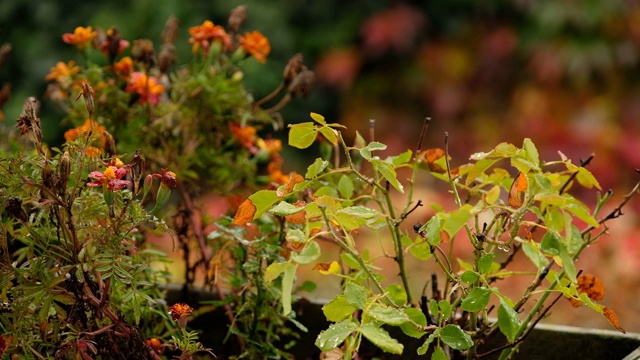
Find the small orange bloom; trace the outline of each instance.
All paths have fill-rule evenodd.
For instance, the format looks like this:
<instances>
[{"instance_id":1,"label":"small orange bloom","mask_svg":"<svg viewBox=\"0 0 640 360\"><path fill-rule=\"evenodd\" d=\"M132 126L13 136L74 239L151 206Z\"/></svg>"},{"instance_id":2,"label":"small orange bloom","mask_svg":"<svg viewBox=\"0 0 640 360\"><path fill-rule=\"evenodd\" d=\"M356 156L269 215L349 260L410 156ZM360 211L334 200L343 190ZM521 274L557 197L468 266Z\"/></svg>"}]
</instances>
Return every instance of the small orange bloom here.
<instances>
[{"instance_id":1,"label":"small orange bloom","mask_svg":"<svg viewBox=\"0 0 640 360\"><path fill-rule=\"evenodd\" d=\"M45 78L45 80L49 81L53 80L59 83L62 87L67 88L71 86L73 82L73 76L81 71L80 67L76 65L74 61L69 61L68 63L58 62L55 66L50 68L50 72Z\"/></svg>"},{"instance_id":2,"label":"small orange bloom","mask_svg":"<svg viewBox=\"0 0 640 360\"><path fill-rule=\"evenodd\" d=\"M192 313L193 309L189 305L182 303L176 303L169 308L169 313L174 321L178 322L180 327L186 327L187 317Z\"/></svg>"},{"instance_id":3,"label":"small orange bloom","mask_svg":"<svg viewBox=\"0 0 640 360\"><path fill-rule=\"evenodd\" d=\"M92 130L101 134L106 130L104 126L99 126L97 122L87 119L83 125L79 127L72 129L68 130L64 133L64 137L66 141L73 141L79 138L82 133ZM104 141L104 139L101 135L101 141Z\"/></svg>"},{"instance_id":4,"label":"small orange bloom","mask_svg":"<svg viewBox=\"0 0 640 360\"><path fill-rule=\"evenodd\" d=\"M124 57L119 61L113 64L113 69L117 75L126 80L133 71L133 61L131 57L127 56L125 57Z\"/></svg>"},{"instance_id":5,"label":"small orange bloom","mask_svg":"<svg viewBox=\"0 0 640 360\"><path fill-rule=\"evenodd\" d=\"M257 139L256 134L256 129L251 126L241 126L233 122L229 122L229 126L233 136L245 147L253 153L257 152L257 149L254 145Z\"/></svg>"},{"instance_id":6,"label":"small orange bloom","mask_svg":"<svg viewBox=\"0 0 640 360\"><path fill-rule=\"evenodd\" d=\"M69 33L62 34L62 40L66 43L70 44L75 45L78 49L83 50L87 48L92 40L97 36L97 33L93 30L91 26L86 27L76 27L73 34Z\"/></svg>"},{"instance_id":7,"label":"small orange bloom","mask_svg":"<svg viewBox=\"0 0 640 360\"><path fill-rule=\"evenodd\" d=\"M155 77L146 75L146 74L139 72L132 72L126 91L130 93L136 93L140 96L139 103L149 103L156 106L160 100L160 96L164 91L164 87Z\"/></svg>"},{"instance_id":8,"label":"small orange bloom","mask_svg":"<svg viewBox=\"0 0 640 360\"><path fill-rule=\"evenodd\" d=\"M289 180L290 176L284 174L281 169L282 161L276 161L271 161L267 166L267 170L269 174L270 181L277 184L281 185L286 184Z\"/></svg>"},{"instance_id":9,"label":"small orange bloom","mask_svg":"<svg viewBox=\"0 0 640 360\"><path fill-rule=\"evenodd\" d=\"M282 150L282 145L281 140L277 139L268 139L264 140L262 139L258 139L256 143L260 149L266 152L271 158L278 156L278 155Z\"/></svg>"},{"instance_id":10,"label":"small orange bloom","mask_svg":"<svg viewBox=\"0 0 640 360\"><path fill-rule=\"evenodd\" d=\"M214 25L214 23L206 19L201 26L190 27L189 30L190 37L189 42L193 44L191 52L196 53L201 47L206 55L213 41L220 41L223 49L226 50L232 47L231 35L227 34L223 27L218 25Z\"/></svg>"},{"instance_id":11,"label":"small orange bloom","mask_svg":"<svg viewBox=\"0 0 640 360\"><path fill-rule=\"evenodd\" d=\"M243 37L239 37L240 45L243 49L256 58L259 62L264 63L266 62L266 57L270 53L271 49L270 43L266 37L256 30L252 32L246 32Z\"/></svg>"},{"instance_id":12,"label":"small orange bloom","mask_svg":"<svg viewBox=\"0 0 640 360\"><path fill-rule=\"evenodd\" d=\"M98 157L102 154L102 150L101 150L98 148L92 146L88 146L90 147L87 147L85 154L88 157L96 158Z\"/></svg>"},{"instance_id":13,"label":"small orange bloom","mask_svg":"<svg viewBox=\"0 0 640 360\"><path fill-rule=\"evenodd\" d=\"M160 355L163 353L164 349L161 342L158 338L152 338L145 341L146 345L153 350L156 354Z\"/></svg>"}]
</instances>

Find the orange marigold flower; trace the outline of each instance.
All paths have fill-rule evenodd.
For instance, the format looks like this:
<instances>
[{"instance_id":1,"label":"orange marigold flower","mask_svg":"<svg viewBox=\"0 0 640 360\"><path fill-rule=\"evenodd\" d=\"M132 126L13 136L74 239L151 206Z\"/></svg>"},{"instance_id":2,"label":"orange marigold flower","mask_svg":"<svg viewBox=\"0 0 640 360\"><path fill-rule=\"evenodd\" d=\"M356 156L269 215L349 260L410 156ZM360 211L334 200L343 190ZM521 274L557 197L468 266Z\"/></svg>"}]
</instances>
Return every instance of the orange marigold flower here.
<instances>
[{"instance_id":1,"label":"orange marigold flower","mask_svg":"<svg viewBox=\"0 0 640 360\"><path fill-rule=\"evenodd\" d=\"M160 96L164 91L164 86L159 83L158 79L152 76L147 76L146 74L139 72L133 72L130 77L129 84L126 89L127 92L132 93L136 93L140 96L139 103L149 103L156 106L160 100Z\"/></svg>"},{"instance_id":2,"label":"orange marigold flower","mask_svg":"<svg viewBox=\"0 0 640 360\"><path fill-rule=\"evenodd\" d=\"M133 71L133 61L131 57L127 56L125 57L124 57L119 61L113 64L113 68L114 72L122 78L127 79L129 76Z\"/></svg>"},{"instance_id":3,"label":"orange marigold flower","mask_svg":"<svg viewBox=\"0 0 640 360\"><path fill-rule=\"evenodd\" d=\"M272 158L278 155L282 150L282 145L281 140L277 139L268 139L264 140L259 138L256 143L259 149L264 151Z\"/></svg>"},{"instance_id":4,"label":"orange marigold flower","mask_svg":"<svg viewBox=\"0 0 640 360\"><path fill-rule=\"evenodd\" d=\"M241 48L242 48L257 59L259 62L264 63L266 62L266 57L270 53L271 49L270 43L267 38L258 31L251 32L246 32L243 36L239 38Z\"/></svg>"},{"instance_id":5,"label":"orange marigold flower","mask_svg":"<svg viewBox=\"0 0 640 360\"><path fill-rule=\"evenodd\" d=\"M106 130L104 126L99 126L97 122L87 119L83 125L79 127L72 129L68 130L64 133L64 137L66 141L73 141L79 138L81 134L88 131L93 130L94 133L97 132L101 134ZM102 135L101 136L101 141L105 141Z\"/></svg>"},{"instance_id":6,"label":"orange marigold flower","mask_svg":"<svg viewBox=\"0 0 640 360\"><path fill-rule=\"evenodd\" d=\"M81 68L76 65L74 61L69 61L68 63L58 62L55 66L50 68L50 71L48 75L46 75L45 80L49 81L53 80L58 82L62 86L66 88L72 85L73 81L73 75L74 75L80 72Z\"/></svg>"},{"instance_id":7,"label":"orange marigold flower","mask_svg":"<svg viewBox=\"0 0 640 360\"><path fill-rule=\"evenodd\" d=\"M231 35L227 34L223 27L215 24L209 20L205 20L201 26L190 27L189 30L190 37L189 42L192 43L192 52L196 53L201 47L206 55L213 41L219 41L224 51L232 47Z\"/></svg>"},{"instance_id":8,"label":"orange marigold flower","mask_svg":"<svg viewBox=\"0 0 640 360\"><path fill-rule=\"evenodd\" d=\"M167 188L172 191L176 189L177 185L177 181L175 173L164 168L162 168L160 174L152 174L153 177L161 179L160 180L160 185Z\"/></svg>"},{"instance_id":9,"label":"orange marigold flower","mask_svg":"<svg viewBox=\"0 0 640 360\"><path fill-rule=\"evenodd\" d=\"M281 160L271 161L267 166L267 170L269 174L270 181L277 184L281 185L286 184L289 180L289 175L284 174L281 169L282 164Z\"/></svg>"},{"instance_id":10,"label":"orange marigold flower","mask_svg":"<svg viewBox=\"0 0 640 360\"><path fill-rule=\"evenodd\" d=\"M152 338L145 341L146 345L153 350L156 354L160 355L163 353L164 349L161 342L158 338Z\"/></svg>"},{"instance_id":11,"label":"orange marigold flower","mask_svg":"<svg viewBox=\"0 0 640 360\"><path fill-rule=\"evenodd\" d=\"M258 149L253 145L257 141L256 133L256 129L251 126L241 126L233 122L229 122L229 126L232 134L236 140L253 153L257 152Z\"/></svg>"},{"instance_id":12,"label":"orange marigold flower","mask_svg":"<svg viewBox=\"0 0 640 360\"><path fill-rule=\"evenodd\" d=\"M92 40L97 36L97 32L93 31L92 26L86 27L76 27L73 33L66 33L62 35L62 40L66 43L70 44L75 45L78 49L83 50L87 48Z\"/></svg>"},{"instance_id":13,"label":"orange marigold flower","mask_svg":"<svg viewBox=\"0 0 640 360\"><path fill-rule=\"evenodd\" d=\"M174 321L178 322L180 327L186 327L187 317L192 313L193 309L189 305L182 303L176 303L169 308L169 313Z\"/></svg>"},{"instance_id":14,"label":"orange marigold flower","mask_svg":"<svg viewBox=\"0 0 640 360\"><path fill-rule=\"evenodd\" d=\"M91 146L90 146L86 148L85 155L88 157L96 158L102 155L102 150L99 149L99 148Z\"/></svg>"}]
</instances>

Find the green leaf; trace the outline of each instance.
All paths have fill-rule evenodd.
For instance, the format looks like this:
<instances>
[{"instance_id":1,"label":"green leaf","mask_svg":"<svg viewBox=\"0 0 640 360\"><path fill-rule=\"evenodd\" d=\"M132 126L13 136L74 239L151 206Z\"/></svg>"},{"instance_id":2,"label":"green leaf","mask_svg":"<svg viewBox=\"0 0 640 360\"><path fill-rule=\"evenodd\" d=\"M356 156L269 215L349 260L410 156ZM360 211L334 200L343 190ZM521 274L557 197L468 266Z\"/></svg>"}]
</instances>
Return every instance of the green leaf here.
<instances>
[{"instance_id":1,"label":"green leaf","mask_svg":"<svg viewBox=\"0 0 640 360\"><path fill-rule=\"evenodd\" d=\"M511 157L517 154L517 153L519 149L514 145L510 143L509 143L504 142L499 144L495 147L493 151L495 155L494 156L505 158L503 157Z\"/></svg>"},{"instance_id":2,"label":"green leaf","mask_svg":"<svg viewBox=\"0 0 640 360\"><path fill-rule=\"evenodd\" d=\"M292 299L293 285L295 278L295 274L297 269L297 265L289 263L290 265L284 271L282 282L282 298L281 298L283 309L283 315L287 317L292 310Z\"/></svg>"},{"instance_id":3,"label":"green leaf","mask_svg":"<svg viewBox=\"0 0 640 360\"><path fill-rule=\"evenodd\" d=\"M541 250L545 253L552 256L557 256L561 254L562 248L562 244L557 236L550 232L547 232L543 237L540 244L541 246Z\"/></svg>"},{"instance_id":4,"label":"green leaf","mask_svg":"<svg viewBox=\"0 0 640 360\"><path fill-rule=\"evenodd\" d=\"M353 195L354 190L354 186L353 182L349 176L347 175L342 175L339 181L338 182L338 190L341 196L347 199L350 199Z\"/></svg>"},{"instance_id":5,"label":"green leaf","mask_svg":"<svg viewBox=\"0 0 640 360\"><path fill-rule=\"evenodd\" d=\"M394 354L402 354L404 346L396 340L391 337L387 331L371 323L366 323L361 326L359 330L365 338L384 351Z\"/></svg>"},{"instance_id":6,"label":"green leaf","mask_svg":"<svg viewBox=\"0 0 640 360\"><path fill-rule=\"evenodd\" d=\"M304 210L304 207L299 207L289 203L285 201L282 201L276 205L269 210L271 213L282 216L291 215L299 212Z\"/></svg>"},{"instance_id":7,"label":"green leaf","mask_svg":"<svg viewBox=\"0 0 640 360\"><path fill-rule=\"evenodd\" d=\"M328 166L329 162L321 159L322 158L316 158L316 159L313 164L310 165L307 169L305 176L306 179L312 179L316 178L319 173L320 173Z\"/></svg>"},{"instance_id":8,"label":"green leaf","mask_svg":"<svg viewBox=\"0 0 640 360\"><path fill-rule=\"evenodd\" d=\"M391 162L396 168L407 163L411 160L412 152L411 150L406 150L406 151L396 156L392 156L387 159L386 161Z\"/></svg>"},{"instance_id":9,"label":"green leaf","mask_svg":"<svg viewBox=\"0 0 640 360\"><path fill-rule=\"evenodd\" d=\"M589 213L587 208L583 205L573 202L575 203L568 203L564 208L570 212L581 220L594 227L598 228L600 225L596 219Z\"/></svg>"},{"instance_id":10,"label":"green leaf","mask_svg":"<svg viewBox=\"0 0 640 360\"><path fill-rule=\"evenodd\" d=\"M367 289L351 281L346 283L343 295L349 304L353 305L359 309L363 309L365 305L367 297Z\"/></svg>"},{"instance_id":11,"label":"green leaf","mask_svg":"<svg viewBox=\"0 0 640 360\"><path fill-rule=\"evenodd\" d=\"M407 335L419 339L426 333L419 328L415 325L422 326L426 326L427 322L425 314L419 309L411 307L403 309L411 321L410 322L406 322L400 325L401 330Z\"/></svg>"},{"instance_id":12,"label":"green leaf","mask_svg":"<svg viewBox=\"0 0 640 360\"><path fill-rule=\"evenodd\" d=\"M565 271L567 277L574 283L577 281L577 273L576 269L575 264L572 257L568 254L568 252L564 246L560 254L560 259L561 257L563 267Z\"/></svg>"},{"instance_id":13,"label":"green leaf","mask_svg":"<svg viewBox=\"0 0 640 360\"><path fill-rule=\"evenodd\" d=\"M271 281L275 279L281 274L289 267L292 265L288 262L285 262L281 263L273 263L268 266L265 271L264 277L266 281Z\"/></svg>"},{"instance_id":14,"label":"green leaf","mask_svg":"<svg viewBox=\"0 0 640 360\"><path fill-rule=\"evenodd\" d=\"M405 289L399 284L393 284L386 287L385 290L389 295L391 299L396 306L404 306L407 301L407 295Z\"/></svg>"},{"instance_id":15,"label":"green leaf","mask_svg":"<svg viewBox=\"0 0 640 360\"><path fill-rule=\"evenodd\" d=\"M441 222L440 217L436 215L432 217L424 227L426 232L425 236L430 245L435 246L439 245L441 241L440 233L441 229Z\"/></svg>"},{"instance_id":16,"label":"green leaf","mask_svg":"<svg viewBox=\"0 0 640 360\"><path fill-rule=\"evenodd\" d=\"M321 125L326 125L326 123L325 119L322 115L315 113L311 112L310 115L310 116L313 120L317 122Z\"/></svg>"},{"instance_id":17,"label":"green leaf","mask_svg":"<svg viewBox=\"0 0 640 360\"><path fill-rule=\"evenodd\" d=\"M521 324L521 322L516 311L511 307L507 305L504 301L501 301L501 304L498 310L498 323L500 331L506 336L509 342L513 343L515 339L518 330Z\"/></svg>"},{"instance_id":18,"label":"green leaf","mask_svg":"<svg viewBox=\"0 0 640 360\"><path fill-rule=\"evenodd\" d=\"M493 264L494 253L489 253L480 257L478 261L478 270L480 274L487 274L491 268L492 262Z\"/></svg>"},{"instance_id":19,"label":"green leaf","mask_svg":"<svg viewBox=\"0 0 640 360\"><path fill-rule=\"evenodd\" d=\"M532 241L528 242L523 242L522 247L524 253L535 266L539 270L543 269L547 265L548 261L540 251L540 250L535 242Z\"/></svg>"},{"instance_id":20,"label":"green leaf","mask_svg":"<svg viewBox=\"0 0 640 360\"><path fill-rule=\"evenodd\" d=\"M358 329L358 325L350 319L347 319L331 325L327 330L322 331L318 336L315 342L315 344L320 350L324 351L328 351L338 347L349 335Z\"/></svg>"},{"instance_id":21,"label":"green leaf","mask_svg":"<svg viewBox=\"0 0 640 360\"><path fill-rule=\"evenodd\" d=\"M340 321L352 315L357 309L356 307L349 304L343 295L339 295L321 308L327 320L335 322Z\"/></svg>"},{"instance_id":22,"label":"green leaf","mask_svg":"<svg viewBox=\"0 0 640 360\"><path fill-rule=\"evenodd\" d=\"M486 194L484 198L485 202L490 205L494 204L499 198L501 193L501 189L499 185L494 185Z\"/></svg>"},{"instance_id":23,"label":"green leaf","mask_svg":"<svg viewBox=\"0 0 640 360\"><path fill-rule=\"evenodd\" d=\"M408 247L409 252L418 259L423 261L430 259L432 255L431 250L431 245L426 240L418 237L412 245Z\"/></svg>"},{"instance_id":24,"label":"green leaf","mask_svg":"<svg viewBox=\"0 0 640 360\"><path fill-rule=\"evenodd\" d=\"M470 204L466 204L458 209L450 213L445 215L443 230L448 233L450 237L454 237L464 226L469 220L472 216L470 209L472 208Z\"/></svg>"},{"instance_id":25,"label":"green leaf","mask_svg":"<svg viewBox=\"0 0 640 360\"><path fill-rule=\"evenodd\" d=\"M320 256L321 252L320 247L316 241L309 241L299 253L291 252L290 256L292 260L299 264L307 264L315 260Z\"/></svg>"},{"instance_id":26,"label":"green leaf","mask_svg":"<svg viewBox=\"0 0 640 360\"><path fill-rule=\"evenodd\" d=\"M424 355L428 350L431 343L438 337L440 333L440 329L439 328L429 335L424 344L420 346L417 350L418 355Z\"/></svg>"},{"instance_id":27,"label":"green leaf","mask_svg":"<svg viewBox=\"0 0 640 360\"><path fill-rule=\"evenodd\" d=\"M357 217L364 219L370 219L380 214L374 209L369 208L364 206L350 206L339 210L338 212L347 214L352 216Z\"/></svg>"},{"instance_id":28,"label":"green leaf","mask_svg":"<svg viewBox=\"0 0 640 360\"><path fill-rule=\"evenodd\" d=\"M402 184L398 181L396 172L392 165L386 162L381 160L371 159L370 161L376 171L377 171L397 190L402 193L404 192Z\"/></svg>"},{"instance_id":29,"label":"green leaf","mask_svg":"<svg viewBox=\"0 0 640 360\"><path fill-rule=\"evenodd\" d=\"M458 350L465 350L470 348L473 344L472 338L466 333L457 325L450 324L442 328L440 332L440 337L443 342L448 345L452 348Z\"/></svg>"},{"instance_id":30,"label":"green leaf","mask_svg":"<svg viewBox=\"0 0 640 360\"><path fill-rule=\"evenodd\" d=\"M439 314L439 309L437 301L435 299L431 299L429 302L428 307L429 311L432 316L435 316Z\"/></svg>"},{"instance_id":31,"label":"green leaf","mask_svg":"<svg viewBox=\"0 0 640 360\"><path fill-rule=\"evenodd\" d=\"M369 316L380 322L391 325L396 326L400 325L410 320L408 316L401 310L397 308L393 307L385 306L378 304L373 304L365 314Z\"/></svg>"},{"instance_id":32,"label":"green leaf","mask_svg":"<svg viewBox=\"0 0 640 360\"><path fill-rule=\"evenodd\" d=\"M368 144L367 144L366 148L370 151L385 150L387 147L388 146L382 143L374 141Z\"/></svg>"},{"instance_id":33,"label":"green leaf","mask_svg":"<svg viewBox=\"0 0 640 360\"><path fill-rule=\"evenodd\" d=\"M460 276L460 280L468 284L472 284L476 282L479 278L481 276L477 273L473 271L469 270L467 270Z\"/></svg>"},{"instance_id":34,"label":"green leaf","mask_svg":"<svg viewBox=\"0 0 640 360\"><path fill-rule=\"evenodd\" d=\"M495 164L498 160L483 159L478 161L470 167L466 178L465 185L469 185L475 180L479 177L489 168Z\"/></svg>"},{"instance_id":35,"label":"green leaf","mask_svg":"<svg viewBox=\"0 0 640 360\"><path fill-rule=\"evenodd\" d=\"M286 241L295 242L306 242L307 238L305 234L302 230L298 229L288 229L285 238Z\"/></svg>"},{"instance_id":36,"label":"green leaf","mask_svg":"<svg viewBox=\"0 0 640 360\"><path fill-rule=\"evenodd\" d=\"M307 148L312 145L316 138L318 129L314 123L308 122L290 125L289 126L290 130L288 139L290 145L297 148L303 149Z\"/></svg>"},{"instance_id":37,"label":"green leaf","mask_svg":"<svg viewBox=\"0 0 640 360\"><path fill-rule=\"evenodd\" d=\"M538 150L537 149L534 143L529 138L525 138L523 142L523 148L525 151L527 158L530 162L534 164L538 167L540 163Z\"/></svg>"},{"instance_id":38,"label":"green leaf","mask_svg":"<svg viewBox=\"0 0 640 360\"><path fill-rule=\"evenodd\" d=\"M441 347L437 347L434 351L431 357L431 360L449 360L449 358Z\"/></svg>"},{"instance_id":39,"label":"green leaf","mask_svg":"<svg viewBox=\"0 0 640 360\"><path fill-rule=\"evenodd\" d=\"M323 135L326 139L328 141L332 144L335 145L338 143L338 139L336 134L336 130L333 129L325 126L319 128L319 132L323 134Z\"/></svg>"},{"instance_id":40,"label":"green leaf","mask_svg":"<svg viewBox=\"0 0 640 360\"><path fill-rule=\"evenodd\" d=\"M443 299L438 302L438 306L442 315L443 318L449 318L451 315L453 310L452 306L448 301Z\"/></svg>"},{"instance_id":41,"label":"green leaf","mask_svg":"<svg viewBox=\"0 0 640 360\"><path fill-rule=\"evenodd\" d=\"M473 312L478 312L484 309L487 305L489 301L491 290L486 288L477 287L472 289L470 293L464 298L461 304L462 309L466 311Z\"/></svg>"},{"instance_id":42,"label":"green leaf","mask_svg":"<svg viewBox=\"0 0 640 360\"><path fill-rule=\"evenodd\" d=\"M256 208L256 211L254 215L253 219L256 219L262 215L266 211L273 206L276 202L280 200L275 190L261 190L253 194L248 197Z\"/></svg>"}]
</instances>

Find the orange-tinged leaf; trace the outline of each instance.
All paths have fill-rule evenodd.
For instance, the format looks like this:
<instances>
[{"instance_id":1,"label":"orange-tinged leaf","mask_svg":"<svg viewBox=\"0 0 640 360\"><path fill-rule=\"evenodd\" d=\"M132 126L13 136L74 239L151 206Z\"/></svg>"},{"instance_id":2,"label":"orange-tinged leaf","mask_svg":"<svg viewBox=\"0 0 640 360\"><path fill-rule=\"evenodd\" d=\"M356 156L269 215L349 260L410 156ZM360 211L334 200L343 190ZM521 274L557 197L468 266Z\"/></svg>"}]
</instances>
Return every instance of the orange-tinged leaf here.
<instances>
[{"instance_id":1,"label":"orange-tinged leaf","mask_svg":"<svg viewBox=\"0 0 640 360\"><path fill-rule=\"evenodd\" d=\"M513 182L509 192L508 203L509 206L517 208L523 205L523 194L528 187L528 181L526 176L524 173L520 172L516 177Z\"/></svg>"},{"instance_id":2,"label":"orange-tinged leaf","mask_svg":"<svg viewBox=\"0 0 640 360\"><path fill-rule=\"evenodd\" d=\"M330 263L320 263L316 264L313 268L313 270L319 270L320 273L324 275L335 274L339 274L340 272L340 265L336 262L338 261L333 261Z\"/></svg>"},{"instance_id":3,"label":"orange-tinged leaf","mask_svg":"<svg viewBox=\"0 0 640 360\"><path fill-rule=\"evenodd\" d=\"M577 288L578 292L582 293L586 293L591 300L598 301L602 300L605 296L605 292L604 285L600 279L595 276L591 274L587 274L583 275L580 275L577 280Z\"/></svg>"},{"instance_id":4,"label":"orange-tinged leaf","mask_svg":"<svg viewBox=\"0 0 640 360\"><path fill-rule=\"evenodd\" d=\"M432 148L421 152L419 155L420 160L426 162L430 171L438 173L444 173L447 171L441 166L435 162L446 155L445 149L437 148Z\"/></svg>"},{"instance_id":5,"label":"orange-tinged leaf","mask_svg":"<svg viewBox=\"0 0 640 360\"><path fill-rule=\"evenodd\" d=\"M301 211L294 214L288 215L285 216L285 220L290 223L295 224L302 224L306 222L306 211Z\"/></svg>"},{"instance_id":6,"label":"orange-tinged leaf","mask_svg":"<svg viewBox=\"0 0 640 360\"><path fill-rule=\"evenodd\" d=\"M233 224L238 225L243 225L253 220L253 218L256 212L256 207L250 199L246 199L239 207L234 217Z\"/></svg>"},{"instance_id":7,"label":"orange-tinged leaf","mask_svg":"<svg viewBox=\"0 0 640 360\"><path fill-rule=\"evenodd\" d=\"M304 181L304 177L303 177L299 174L292 172L289 176L287 183L279 188L278 189L276 193L278 197L282 198L283 197L291 192L296 184L300 183Z\"/></svg>"},{"instance_id":8,"label":"orange-tinged leaf","mask_svg":"<svg viewBox=\"0 0 640 360\"><path fill-rule=\"evenodd\" d=\"M299 252L301 251L305 244L304 242L298 241L287 241L286 244L287 248L292 251Z\"/></svg>"},{"instance_id":9,"label":"orange-tinged leaf","mask_svg":"<svg viewBox=\"0 0 640 360\"><path fill-rule=\"evenodd\" d=\"M616 313L612 310L604 306L603 310L603 314L608 321L619 331L626 334L626 331L621 327L620 326L618 318Z\"/></svg>"}]
</instances>

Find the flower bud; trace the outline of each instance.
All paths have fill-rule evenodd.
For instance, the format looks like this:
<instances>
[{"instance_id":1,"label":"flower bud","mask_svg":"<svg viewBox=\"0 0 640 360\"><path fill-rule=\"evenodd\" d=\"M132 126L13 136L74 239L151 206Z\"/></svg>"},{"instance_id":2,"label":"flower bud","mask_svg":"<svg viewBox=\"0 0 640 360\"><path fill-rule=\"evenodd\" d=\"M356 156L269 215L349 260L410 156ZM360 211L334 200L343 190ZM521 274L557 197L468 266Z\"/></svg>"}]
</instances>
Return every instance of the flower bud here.
<instances>
[{"instance_id":1,"label":"flower bud","mask_svg":"<svg viewBox=\"0 0 640 360\"><path fill-rule=\"evenodd\" d=\"M312 86L315 81L315 75L312 70L305 69L295 76L288 88L289 93L293 97L308 97L311 91Z\"/></svg>"},{"instance_id":2,"label":"flower bud","mask_svg":"<svg viewBox=\"0 0 640 360\"><path fill-rule=\"evenodd\" d=\"M69 180L71 168L70 163L70 159L68 151L65 151L59 163L58 170L59 177L57 182L57 186L58 194L62 196L66 192L67 184Z\"/></svg>"},{"instance_id":3,"label":"flower bud","mask_svg":"<svg viewBox=\"0 0 640 360\"><path fill-rule=\"evenodd\" d=\"M147 194L151 188L151 187L153 183L153 179L154 177L150 174L145 177L143 185L143 198L146 197Z\"/></svg>"},{"instance_id":4,"label":"flower bud","mask_svg":"<svg viewBox=\"0 0 640 360\"><path fill-rule=\"evenodd\" d=\"M89 115L89 119L93 119L94 109L94 91L90 84L86 81L82 83L82 91L76 98L77 101L81 96L84 98L85 107Z\"/></svg>"},{"instance_id":5,"label":"flower bud","mask_svg":"<svg viewBox=\"0 0 640 360\"><path fill-rule=\"evenodd\" d=\"M228 21L228 29L233 32L238 32L240 28L244 22L246 18L247 7L243 4L232 9Z\"/></svg>"},{"instance_id":6,"label":"flower bud","mask_svg":"<svg viewBox=\"0 0 640 360\"><path fill-rule=\"evenodd\" d=\"M148 70L155 65L154 53L154 49L153 42L148 39L139 39L134 41L134 43L131 52L132 57L136 62L144 64L146 69Z\"/></svg>"},{"instance_id":7,"label":"flower bud","mask_svg":"<svg viewBox=\"0 0 640 360\"><path fill-rule=\"evenodd\" d=\"M298 74L303 71L307 69L303 62L303 56L301 53L297 53L290 59L284 69L283 74L283 80L285 85L289 85Z\"/></svg>"},{"instance_id":8,"label":"flower bud","mask_svg":"<svg viewBox=\"0 0 640 360\"><path fill-rule=\"evenodd\" d=\"M104 145L103 150L106 155L108 158L112 158L116 153L116 145L113 136L106 130L102 132L102 136L104 140Z\"/></svg>"},{"instance_id":9,"label":"flower bud","mask_svg":"<svg viewBox=\"0 0 640 360\"><path fill-rule=\"evenodd\" d=\"M57 187L58 180L58 176L55 172L51 167L48 160L46 160L43 166L41 176L42 180L42 184L48 189L54 191Z\"/></svg>"},{"instance_id":10,"label":"flower bud","mask_svg":"<svg viewBox=\"0 0 640 360\"><path fill-rule=\"evenodd\" d=\"M133 194L138 194L139 185L144 169L145 164L145 160L140 154L141 152L139 148L135 153L128 166L132 177L134 188Z\"/></svg>"},{"instance_id":11,"label":"flower bud","mask_svg":"<svg viewBox=\"0 0 640 360\"><path fill-rule=\"evenodd\" d=\"M162 45L161 50L158 57L158 68L161 73L166 73L167 70L176 62L175 47L172 43L167 43Z\"/></svg>"},{"instance_id":12,"label":"flower bud","mask_svg":"<svg viewBox=\"0 0 640 360\"><path fill-rule=\"evenodd\" d=\"M174 16L170 16L166 22L163 30L161 36L161 38L164 44L173 44L178 37L179 25L179 20Z\"/></svg>"}]
</instances>

